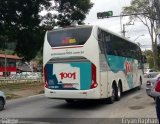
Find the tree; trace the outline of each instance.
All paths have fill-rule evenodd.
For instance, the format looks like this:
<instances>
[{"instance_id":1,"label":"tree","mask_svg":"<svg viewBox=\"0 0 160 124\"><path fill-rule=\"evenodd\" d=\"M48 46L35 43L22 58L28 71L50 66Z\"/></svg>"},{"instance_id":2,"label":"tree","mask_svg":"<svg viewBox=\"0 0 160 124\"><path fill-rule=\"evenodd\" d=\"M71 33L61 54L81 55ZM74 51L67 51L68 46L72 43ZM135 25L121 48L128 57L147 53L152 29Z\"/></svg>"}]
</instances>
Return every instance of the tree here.
<instances>
[{"instance_id":1,"label":"tree","mask_svg":"<svg viewBox=\"0 0 160 124\"><path fill-rule=\"evenodd\" d=\"M158 60L160 60L160 44L159 46L158 44L157 49ZM160 61L158 61L158 65L160 68Z\"/></svg>"},{"instance_id":2,"label":"tree","mask_svg":"<svg viewBox=\"0 0 160 124\"><path fill-rule=\"evenodd\" d=\"M132 20L134 20L139 19L147 28L151 38L152 44L152 49L154 54L153 55L154 62L154 66L157 70L158 66L157 51L157 42L156 25L156 13L152 2L149 1L151 0L132 0L131 2L131 6L125 7L124 8L123 13L127 14L134 14L136 15L131 15L130 18Z\"/></svg>"},{"instance_id":3,"label":"tree","mask_svg":"<svg viewBox=\"0 0 160 124\"><path fill-rule=\"evenodd\" d=\"M44 28L48 30L52 30L54 27L55 25L56 27L55 16L56 15L54 15L49 12L44 16L42 17L42 21Z\"/></svg>"},{"instance_id":4,"label":"tree","mask_svg":"<svg viewBox=\"0 0 160 124\"><path fill-rule=\"evenodd\" d=\"M17 33L17 38L18 40L15 51L16 51L19 56L23 56L26 58L24 59L29 61L34 58L42 47L43 46L44 34L45 33L43 27L40 27L34 30L32 29L24 29L18 32Z\"/></svg>"},{"instance_id":5,"label":"tree","mask_svg":"<svg viewBox=\"0 0 160 124\"><path fill-rule=\"evenodd\" d=\"M41 20L39 14L40 11L44 8L48 9L49 6L50 8L50 4L49 0L1 0L0 3L0 41L3 42L15 42L17 45L15 51L17 54L23 56L28 60L32 59L36 53L40 48L43 42L43 38L42 37L44 34L44 29L40 26Z\"/></svg>"},{"instance_id":6,"label":"tree","mask_svg":"<svg viewBox=\"0 0 160 124\"><path fill-rule=\"evenodd\" d=\"M149 68L154 68L154 63L153 56L153 52L151 50L147 50L142 53L145 55L146 55L147 61L148 64L149 62Z\"/></svg>"},{"instance_id":7,"label":"tree","mask_svg":"<svg viewBox=\"0 0 160 124\"><path fill-rule=\"evenodd\" d=\"M57 5L52 8L57 11L58 11L59 14L55 15L55 17L58 21L57 22L58 25L64 27L64 26L68 26L75 22L77 22L79 24L83 24L83 21L86 17L86 15L92 7L93 5L94 4L89 1L91 0L55 0L56 4Z\"/></svg>"}]
</instances>

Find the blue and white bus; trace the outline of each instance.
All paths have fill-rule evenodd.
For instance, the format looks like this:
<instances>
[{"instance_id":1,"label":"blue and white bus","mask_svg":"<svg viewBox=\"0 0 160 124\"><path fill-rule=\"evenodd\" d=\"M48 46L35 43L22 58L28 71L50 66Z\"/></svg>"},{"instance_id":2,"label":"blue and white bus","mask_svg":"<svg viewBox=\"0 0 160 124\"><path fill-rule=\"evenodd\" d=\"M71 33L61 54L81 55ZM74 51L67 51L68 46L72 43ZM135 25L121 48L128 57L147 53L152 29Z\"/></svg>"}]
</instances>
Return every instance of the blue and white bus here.
<instances>
[{"instance_id":1,"label":"blue and white bus","mask_svg":"<svg viewBox=\"0 0 160 124\"><path fill-rule=\"evenodd\" d=\"M129 90L136 87L141 87L143 74L142 67L142 56L140 48L138 45L102 27L95 25L91 26L90 25L86 26L81 26L64 28L58 29L51 31L46 32L44 44L43 55L44 76L45 86L45 96L49 98L64 99L68 102L72 102L79 99L107 99L112 103L116 101L120 100L122 92Z\"/></svg>"}]
</instances>

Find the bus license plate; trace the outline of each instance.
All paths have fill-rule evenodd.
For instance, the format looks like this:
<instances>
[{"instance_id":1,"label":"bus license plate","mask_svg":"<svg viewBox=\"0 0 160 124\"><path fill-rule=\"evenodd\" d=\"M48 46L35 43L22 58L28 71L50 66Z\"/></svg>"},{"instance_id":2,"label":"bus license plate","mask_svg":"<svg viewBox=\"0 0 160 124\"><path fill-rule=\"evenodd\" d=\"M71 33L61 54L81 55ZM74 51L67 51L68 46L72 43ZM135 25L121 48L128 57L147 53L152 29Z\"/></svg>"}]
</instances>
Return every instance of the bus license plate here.
<instances>
[{"instance_id":1,"label":"bus license plate","mask_svg":"<svg viewBox=\"0 0 160 124\"><path fill-rule=\"evenodd\" d=\"M63 87L66 88L73 88L73 85L71 84L64 84Z\"/></svg>"}]
</instances>

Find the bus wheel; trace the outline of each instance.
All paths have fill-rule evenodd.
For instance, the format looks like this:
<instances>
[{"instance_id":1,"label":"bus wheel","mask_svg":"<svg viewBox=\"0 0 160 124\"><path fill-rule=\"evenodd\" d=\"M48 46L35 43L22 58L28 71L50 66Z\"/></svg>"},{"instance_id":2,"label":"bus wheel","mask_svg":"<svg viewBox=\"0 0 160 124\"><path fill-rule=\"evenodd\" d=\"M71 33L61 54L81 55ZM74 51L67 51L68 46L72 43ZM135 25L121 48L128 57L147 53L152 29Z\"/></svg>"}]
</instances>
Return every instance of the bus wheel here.
<instances>
[{"instance_id":1,"label":"bus wheel","mask_svg":"<svg viewBox=\"0 0 160 124\"><path fill-rule=\"evenodd\" d=\"M142 78L140 76L139 85L137 88L139 91L141 89L142 83Z\"/></svg>"},{"instance_id":2,"label":"bus wheel","mask_svg":"<svg viewBox=\"0 0 160 124\"><path fill-rule=\"evenodd\" d=\"M121 99L122 91L122 87L121 83L119 83L117 88L115 96L115 100L118 101Z\"/></svg>"},{"instance_id":3,"label":"bus wheel","mask_svg":"<svg viewBox=\"0 0 160 124\"><path fill-rule=\"evenodd\" d=\"M72 99L66 99L65 101L68 103L72 103L76 101Z\"/></svg>"},{"instance_id":4,"label":"bus wheel","mask_svg":"<svg viewBox=\"0 0 160 124\"><path fill-rule=\"evenodd\" d=\"M108 103L112 104L113 103L114 103L116 95L116 87L113 83L112 88L112 93L111 97L110 97L107 99Z\"/></svg>"},{"instance_id":5,"label":"bus wheel","mask_svg":"<svg viewBox=\"0 0 160 124\"><path fill-rule=\"evenodd\" d=\"M0 111L4 109L4 102L3 98L0 98Z\"/></svg>"}]
</instances>

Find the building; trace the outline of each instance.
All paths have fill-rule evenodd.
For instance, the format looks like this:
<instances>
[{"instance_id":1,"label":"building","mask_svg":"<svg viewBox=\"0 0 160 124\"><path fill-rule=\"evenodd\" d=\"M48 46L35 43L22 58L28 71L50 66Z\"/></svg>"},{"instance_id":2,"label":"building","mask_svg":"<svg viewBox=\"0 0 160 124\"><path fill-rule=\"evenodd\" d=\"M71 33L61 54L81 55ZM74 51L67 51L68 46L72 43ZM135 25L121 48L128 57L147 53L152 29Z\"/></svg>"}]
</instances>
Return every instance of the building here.
<instances>
[{"instance_id":1,"label":"building","mask_svg":"<svg viewBox=\"0 0 160 124\"><path fill-rule=\"evenodd\" d=\"M22 58L17 56L18 55L10 55L0 54L0 76L2 77L3 76L7 76L16 74L18 70L17 68L18 64L22 62Z\"/></svg>"}]
</instances>

